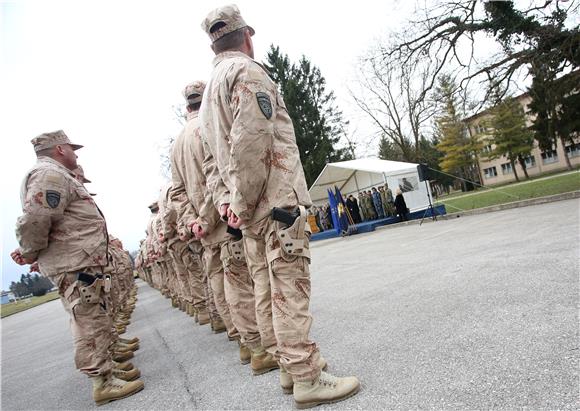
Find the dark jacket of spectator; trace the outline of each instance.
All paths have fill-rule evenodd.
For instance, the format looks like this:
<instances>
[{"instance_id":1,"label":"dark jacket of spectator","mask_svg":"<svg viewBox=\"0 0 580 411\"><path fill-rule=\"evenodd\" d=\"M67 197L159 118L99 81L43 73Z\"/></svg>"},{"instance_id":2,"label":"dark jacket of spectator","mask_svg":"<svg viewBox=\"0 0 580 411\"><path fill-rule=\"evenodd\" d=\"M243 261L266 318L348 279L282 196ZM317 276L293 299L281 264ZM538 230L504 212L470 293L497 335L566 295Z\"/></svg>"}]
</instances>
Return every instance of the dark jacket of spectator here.
<instances>
[{"instance_id":1,"label":"dark jacket of spectator","mask_svg":"<svg viewBox=\"0 0 580 411\"><path fill-rule=\"evenodd\" d=\"M400 221L407 221L408 219L408 209L402 193L400 189L399 190L398 188L396 197L394 203L396 210L397 214L399 215Z\"/></svg>"},{"instance_id":2,"label":"dark jacket of spectator","mask_svg":"<svg viewBox=\"0 0 580 411\"><path fill-rule=\"evenodd\" d=\"M349 195L346 201L346 205L349 211L354 223L357 224L361 222L360 210L359 209L358 203L355 197L351 195Z\"/></svg>"}]
</instances>

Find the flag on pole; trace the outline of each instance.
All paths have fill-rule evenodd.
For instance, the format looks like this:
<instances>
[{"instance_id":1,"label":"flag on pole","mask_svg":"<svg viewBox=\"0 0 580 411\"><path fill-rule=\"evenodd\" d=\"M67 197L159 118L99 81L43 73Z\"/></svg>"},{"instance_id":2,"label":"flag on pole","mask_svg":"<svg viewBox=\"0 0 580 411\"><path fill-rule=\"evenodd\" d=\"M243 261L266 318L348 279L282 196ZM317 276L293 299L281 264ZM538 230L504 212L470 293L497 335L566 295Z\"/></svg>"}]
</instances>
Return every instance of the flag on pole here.
<instances>
[{"instance_id":1,"label":"flag on pole","mask_svg":"<svg viewBox=\"0 0 580 411\"><path fill-rule=\"evenodd\" d=\"M334 195L330 189L327 189L328 196L330 208L331 210L332 220L334 229L336 229L338 235L339 233L340 235L340 226L338 214L338 208L337 201Z\"/></svg>"},{"instance_id":2,"label":"flag on pole","mask_svg":"<svg viewBox=\"0 0 580 411\"><path fill-rule=\"evenodd\" d=\"M348 232L349 222L349 212L343 197L338 187L335 186L336 200L340 227L343 232Z\"/></svg>"}]
</instances>

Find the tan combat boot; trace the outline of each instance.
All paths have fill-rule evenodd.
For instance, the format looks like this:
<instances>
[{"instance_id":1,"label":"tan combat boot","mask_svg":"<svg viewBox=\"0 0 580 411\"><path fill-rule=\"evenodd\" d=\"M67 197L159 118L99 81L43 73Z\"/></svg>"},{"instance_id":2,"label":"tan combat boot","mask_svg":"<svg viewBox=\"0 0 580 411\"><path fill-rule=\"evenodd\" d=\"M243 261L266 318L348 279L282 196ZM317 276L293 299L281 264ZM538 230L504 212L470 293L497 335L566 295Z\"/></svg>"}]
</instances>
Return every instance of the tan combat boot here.
<instances>
[{"instance_id":1,"label":"tan combat boot","mask_svg":"<svg viewBox=\"0 0 580 411\"><path fill-rule=\"evenodd\" d=\"M247 364L251 362L251 350L245 345L240 343L239 348L240 348L239 352L240 356L240 361L242 365L243 365Z\"/></svg>"},{"instance_id":2,"label":"tan combat boot","mask_svg":"<svg viewBox=\"0 0 580 411\"><path fill-rule=\"evenodd\" d=\"M210 318L209 314L207 310L199 310L197 314L197 318L199 325L205 325L210 323Z\"/></svg>"},{"instance_id":3,"label":"tan combat boot","mask_svg":"<svg viewBox=\"0 0 580 411\"><path fill-rule=\"evenodd\" d=\"M120 319L115 320L115 325L117 326L121 326L125 327L130 324L130 321L126 319L118 318Z\"/></svg>"},{"instance_id":4,"label":"tan combat boot","mask_svg":"<svg viewBox=\"0 0 580 411\"><path fill-rule=\"evenodd\" d=\"M293 394L293 388L294 384L292 376L286 371L284 367L280 363L280 384L284 394ZM321 371L326 371L328 367L327 368L327 363L325 359L321 356L319 356L318 364Z\"/></svg>"},{"instance_id":5,"label":"tan combat boot","mask_svg":"<svg viewBox=\"0 0 580 411\"><path fill-rule=\"evenodd\" d=\"M123 352L119 352L113 351L112 358L114 361L119 362L124 362L134 357L134 353L131 351Z\"/></svg>"},{"instance_id":6,"label":"tan combat boot","mask_svg":"<svg viewBox=\"0 0 580 411\"><path fill-rule=\"evenodd\" d=\"M130 351L134 352L138 350L140 347L139 348L139 343L127 344L117 341L113 346L113 350L116 352L122 353Z\"/></svg>"},{"instance_id":7,"label":"tan combat boot","mask_svg":"<svg viewBox=\"0 0 580 411\"><path fill-rule=\"evenodd\" d=\"M326 404L338 402L348 398L356 394L360 388L360 381L355 377L347 377L339 378L322 371L319 377L315 381L294 382L293 392L295 403L298 409L304 409L313 407L322 404Z\"/></svg>"},{"instance_id":8,"label":"tan combat boot","mask_svg":"<svg viewBox=\"0 0 580 411\"><path fill-rule=\"evenodd\" d=\"M117 341L121 342L125 344L132 344L139 343L139 341L140 341L138 337L134 337L129 339L128 338L124 338L118 337Z\"/></svg>"},{"instance_id":9,"label":"tan combat boot","mask_svg":"<svg viewBox=\"0 0 580 411\"><path fill-rule=\"evenodd\" d=\"M280 368L275 358L270 354L266 352L262 346L252 350L251 357L251 365L252 371L254 375L260 375L271 371Z\"/></svg>"},{"instance_id":10,"label":"tan combat boot","mask_svg":"<svg viewBox=\"0 0 580 411\"><path fill-rule=\"evenodd\" d=\"M217 334L221 333L226 331L226 327L223 321L224 320L219 319L217 320L211 320L211 327L214 333Z\"/></svg>"},{"instance_id":11,"label":"tan combat boot","mask_svg":"<svg viewBox=\"0 0 580 411\"><path fill-rule=\"evenodd\" d=\"M141 376L140 370L138 368L134 368L130 370L124 370L113 368L112 371L113 376L124 381L131 381L135 380Z\"/></svg>"},{"instance_id":12,"label":"tan combat boot","mask_svg":"<svg viewBox=\"0 0 580 411\"><path fill-rule=\"evenodd\" d=\"M113 368L115 368L121 370L128 371L134 368L133 364L130 362L119 362L113 361Z\"/></svg>"},{"instance_id":13,"label":"tan combat boot","mask_svg":"<svg viewBox=\"0 0 580 411\"><path fill-rule=\"evenodd\" d=\"M186 302L186 312L189 316L194 317L195 313L193 305L189 302Z\"/></svg>"},{"instance_id":14,"label":"tan combat boot","mask_svg":"<svg viewBox=\"0 0 580 411\"><path fill-rule=\"evenodd\" d=\"M97 405L101 405L113 401L125 398L134 394L144 388L143 382L139 380L130 382L123 381L115 377L111 374L104 376L93 377L93 398Z\"/></svg>"}]
</instances>

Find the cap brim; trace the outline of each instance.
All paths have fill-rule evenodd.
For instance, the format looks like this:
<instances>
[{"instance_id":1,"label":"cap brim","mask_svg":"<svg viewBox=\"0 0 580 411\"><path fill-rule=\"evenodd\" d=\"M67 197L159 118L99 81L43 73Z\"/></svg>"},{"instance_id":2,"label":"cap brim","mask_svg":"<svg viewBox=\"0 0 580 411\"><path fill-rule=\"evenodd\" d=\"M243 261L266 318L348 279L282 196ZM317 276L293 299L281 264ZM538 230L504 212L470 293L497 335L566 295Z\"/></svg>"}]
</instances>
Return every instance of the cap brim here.
<instances>
[{"instance_id":1,"label":"cap brim","mask_svg":"<svg viewBox=\"0 0 580 411\"><path fill-rule=\"evenodd\" d=\"M250 34L252 37L255 33L255 30L252 28L254 27L252 27L248 25L249 26L247 26L250 32Z\"/></svg>"},{"instance_id":2,"label":"cap brim","mask_svg":"<svg viewBox=\"0 0 580 411\"><path fill-rule=\"evenodd\" d=\"M76 151L77 150L84 147L83 145L74 144L70 144L70 145L73 149L74 150Z\"/></svg>"},{"instance_id":3,"label":"cap brim","mask_svg":"<svg viewBox=\"0 0 580 411\"><path fill-rule=\"evenodd\" d=\"M83 178L83 183L92 183L92 181L84 177Z\"/></svg>"}]
</instances>

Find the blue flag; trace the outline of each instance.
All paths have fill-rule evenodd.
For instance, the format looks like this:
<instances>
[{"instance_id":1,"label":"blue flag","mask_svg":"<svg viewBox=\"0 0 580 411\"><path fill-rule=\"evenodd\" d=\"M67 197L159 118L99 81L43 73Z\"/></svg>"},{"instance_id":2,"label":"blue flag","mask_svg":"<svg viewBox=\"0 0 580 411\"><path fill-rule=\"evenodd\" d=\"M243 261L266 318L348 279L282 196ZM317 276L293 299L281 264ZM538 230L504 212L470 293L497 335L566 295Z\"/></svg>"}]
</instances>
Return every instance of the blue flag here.
<instances>
[{"instance_id":1,"label":"blue flag","mask_svg":"<svg viewBox=\"0 0 580 411\"><path fill-rule=\"evenodd\" d=\"M339 233L340 235L340 227L338 213L338 206L337 201L334 195L330 189L327 189L329 203L331 210L332 220L334 229L336 229L338 235Z\"/></svg>"},{"instance_id":2,"label":"blue flag","mask_svg":"<svg viewBox=\"0 0 580 411\"><path fill-rule=\"evenodd\" d=\"M338 187L335 186L336 199L339 222L341 230L345 232L348 231L349 221L348 213L349 213L348 209L341 193Z\"/></svg>"}]
</instances>

